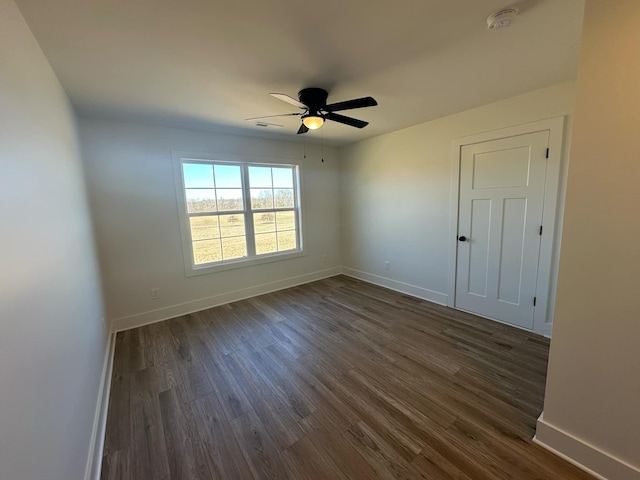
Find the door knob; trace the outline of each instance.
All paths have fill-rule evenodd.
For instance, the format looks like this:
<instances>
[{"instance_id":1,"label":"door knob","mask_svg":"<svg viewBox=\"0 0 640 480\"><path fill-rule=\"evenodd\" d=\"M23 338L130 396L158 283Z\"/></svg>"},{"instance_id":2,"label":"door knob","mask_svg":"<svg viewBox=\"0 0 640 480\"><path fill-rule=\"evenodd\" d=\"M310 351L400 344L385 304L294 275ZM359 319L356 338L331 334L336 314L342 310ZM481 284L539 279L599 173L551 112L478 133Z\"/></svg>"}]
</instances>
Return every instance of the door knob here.
<instances>
[{"instance_id":1,"label":"door knob","mask_svg":"<svg viewBox=\"0 0 640 480\"><path fill-rule=\"evenodd\" d=\"M467 237L463 236L459 236L458 239L459 241L463 242L467 240Z\"/></svg>"}]
</instances>

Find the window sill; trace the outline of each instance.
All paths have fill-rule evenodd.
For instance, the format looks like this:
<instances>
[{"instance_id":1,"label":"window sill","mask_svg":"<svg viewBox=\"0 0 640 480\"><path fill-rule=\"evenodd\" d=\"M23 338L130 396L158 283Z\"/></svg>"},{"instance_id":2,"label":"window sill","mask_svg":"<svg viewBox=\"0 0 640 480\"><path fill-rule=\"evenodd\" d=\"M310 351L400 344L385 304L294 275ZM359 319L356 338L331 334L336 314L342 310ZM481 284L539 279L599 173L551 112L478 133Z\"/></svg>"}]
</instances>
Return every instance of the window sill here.
<instances>
[{"instance_id":1,"label":"window sill","mask_svg":"<svg viewBox=\"0 0 640 480\"><path fill-rule=\"evenodd\" d=\"M289 253L282 253L260 256L261 257L235 259L227 262L215 265L209 265L198 267L193 267L185 272L187 277L190 277L204 275L253 266L307 256L303 250L296 250Z\"/></svg>"}]
</instances>

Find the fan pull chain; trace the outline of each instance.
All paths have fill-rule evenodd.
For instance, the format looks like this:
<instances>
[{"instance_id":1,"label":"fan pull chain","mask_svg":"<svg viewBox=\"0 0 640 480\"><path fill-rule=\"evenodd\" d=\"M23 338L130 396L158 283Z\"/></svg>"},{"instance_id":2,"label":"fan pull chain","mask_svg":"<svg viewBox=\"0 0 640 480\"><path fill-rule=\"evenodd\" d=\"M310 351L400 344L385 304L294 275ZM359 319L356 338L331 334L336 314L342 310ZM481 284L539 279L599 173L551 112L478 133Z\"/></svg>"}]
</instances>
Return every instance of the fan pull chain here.
<instances>
[{"instance_id":1,"label":"fan pull chain","mask_svg":"<svg viewBox=\"0 0 640 480\"><path fill-rule=\"evenodd\" d=\"M321 162L324 163L324 138L323 131L321 128Z\"/></svg>"},{"instance_id":2,"label":"fan pull chain","mask_svg":"<svg viewBox=\"0 0 640 480\"><path fill-rule=\"evenodd\" d=\"M306 139L303 138L303 158L305 159L307 158L306 153Z\"/></svg>"}]
</instances>

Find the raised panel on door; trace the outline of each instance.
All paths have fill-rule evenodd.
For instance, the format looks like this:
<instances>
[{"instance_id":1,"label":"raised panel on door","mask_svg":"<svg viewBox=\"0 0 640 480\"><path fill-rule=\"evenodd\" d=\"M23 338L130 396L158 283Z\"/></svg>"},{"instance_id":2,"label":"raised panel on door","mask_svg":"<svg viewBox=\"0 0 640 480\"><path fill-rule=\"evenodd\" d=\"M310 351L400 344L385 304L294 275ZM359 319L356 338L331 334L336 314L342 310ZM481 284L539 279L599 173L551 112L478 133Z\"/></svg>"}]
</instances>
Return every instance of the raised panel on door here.
<instances>
[{"instance_id":1,"label":"raised panel on door","mask_svg":"<svg viewBox=\"0 0 640 480\"><path fill-rule=\"evenodd\" d=\"M476 240L469 250L468 286L467 290L469 294L485 297L487 296L487 268L489 257L490 222L491 210L491 199L473 199L471 206L471 221L470 234Z\"/></svg>"},{"instance_id":2,"label":"raised panel on door","mask_svg":"<svg viewBox=\"0 0 640 480\"><path fill-rule=\"evenodd\" d=\"M465 146L461 149L460 190L458 224L458 234L466 238L458 243L456 290L455 304L458 308L527 328L533 327L533 301L536 285L540 240L538 232L541 225L546 167L546 150L548 143L548 131L501 139Z\"/></svg>"},{"instance_id":3,"label":"raised panel on door","mask_svg":"<svg viewBox=\"0 0 640 480\"><path fill-rule=\"evenodd\" d=\"M515 305L520 305L522 288L524 260L525 232L527 205L527 198L504 198L503 203L503 216L499 267L498 272L498 283L497 300Z\"/></svg>"}]
</instances>

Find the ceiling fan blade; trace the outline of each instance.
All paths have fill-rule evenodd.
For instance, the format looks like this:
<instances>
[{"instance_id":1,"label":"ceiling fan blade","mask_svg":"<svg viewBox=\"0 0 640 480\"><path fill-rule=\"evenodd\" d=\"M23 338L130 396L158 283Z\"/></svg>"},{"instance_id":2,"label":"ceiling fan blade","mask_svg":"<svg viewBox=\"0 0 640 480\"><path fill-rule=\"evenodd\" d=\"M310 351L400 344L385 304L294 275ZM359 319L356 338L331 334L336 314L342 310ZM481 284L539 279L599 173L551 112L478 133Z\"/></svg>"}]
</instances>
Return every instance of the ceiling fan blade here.
<instances>
[{"instance_id":1,"label":"ceiling fan blade","mask_svg":"<svg viewBox=\"0 0 640 480\"><path fill-rule=\"evenodd\" d=\"M303 114L302 112L295 112L297 113L280 114L264 116L248 118L244 120L246 121L259 120L259 119L276 117L293 116L299 116Z\"/></svg>"},{"instance_id":2,"label":"ceiling fan blade","mask_svg":"<svg viewBox=\"0 0 640 480\"><path fill-rule=\"evenodd\" d=\"M330 112L325 115L325 119L331 120L348 125L358 128L363 128L369 124L369 122L364 121L350 117Z\"/></svg>"},{"instance_id":3,"label":"ceiling fan blade","mask_svg":"<svg viewBox=\"0 0 640 480\"><path fill-rule=\"evenodd\" d=\"M297 133L298 134L304 134L308 132L309 130L310 129L303 124L302 123Z\"/></svg>"},{"instance_id":4,"label":"ceiling fan blade","mask_svg":"<svg viewBox=\"0 0 640 480\"><path fill-rule=\"evenodd\" d=\"M372 97L362 97L364 98L355 99L326 105L323 109L329 112L332 112L358 108L369 107L378 105L376 100Z\"/></svg>"},{"instance_id":5,"label":"ceiling fan blade","mask_svg":"<svg viewBox=\"0 0 640 480\"><path fill-rule=\"evenodd\" d=\"M285 94L277 93L270 93L270 95L281 100L286 102L290 104L303 109L307 109L307 106L295 99Z\"/></svg>"}]
</instances>

